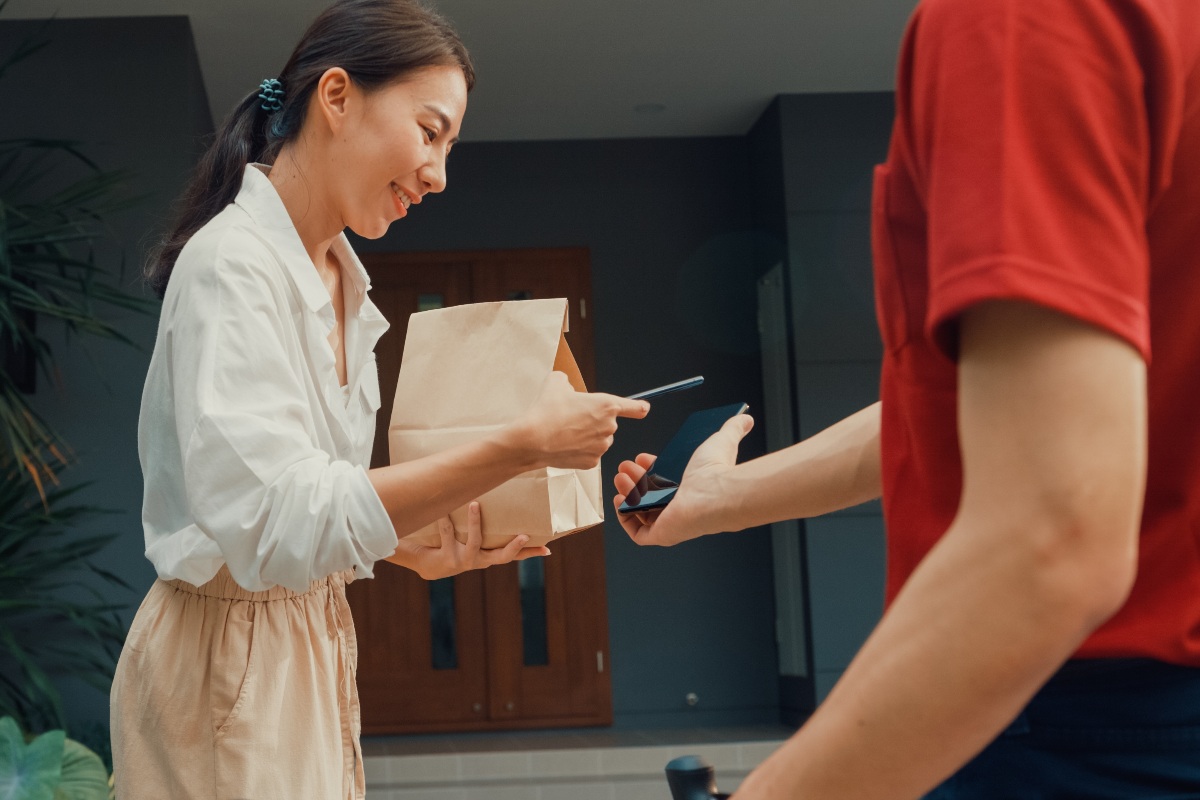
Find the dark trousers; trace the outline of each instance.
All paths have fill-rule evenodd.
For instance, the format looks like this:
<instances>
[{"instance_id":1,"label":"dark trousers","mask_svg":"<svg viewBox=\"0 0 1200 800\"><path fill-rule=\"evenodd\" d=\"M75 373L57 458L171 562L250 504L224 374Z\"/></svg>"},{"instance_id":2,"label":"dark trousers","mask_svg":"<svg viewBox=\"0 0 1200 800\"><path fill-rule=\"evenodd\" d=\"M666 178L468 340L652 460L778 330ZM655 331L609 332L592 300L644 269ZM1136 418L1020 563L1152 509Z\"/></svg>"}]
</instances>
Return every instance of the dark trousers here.
<instances>
[{"instance_id":1,"label":"dark trousers","mask_svg":"<svg viewBox=\"0 0 1200 800\"><path fill-rule=\"evenodd\" d=\"M1071 660L1051 679L1002 735L946 782L926 796L926 800L1032 800L1077 798L1081 800L1129 800L1133 798L1179 800L1200 798L1200 669L1181 667L1147 659Z\"/></svg>"}]
</instances>

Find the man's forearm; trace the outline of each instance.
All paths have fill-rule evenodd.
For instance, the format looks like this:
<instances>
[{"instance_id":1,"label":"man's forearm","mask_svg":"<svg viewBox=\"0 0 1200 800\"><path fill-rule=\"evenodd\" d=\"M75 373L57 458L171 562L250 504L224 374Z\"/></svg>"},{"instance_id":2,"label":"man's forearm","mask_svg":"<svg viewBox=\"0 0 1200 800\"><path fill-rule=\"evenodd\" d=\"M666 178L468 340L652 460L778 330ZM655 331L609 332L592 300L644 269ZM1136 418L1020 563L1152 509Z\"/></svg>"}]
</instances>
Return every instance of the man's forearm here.
<instances>
[{"instance_id":1,"label":"man's forearm","mask_svg":"<svg viewBox=\"0 0 1200 800\"><path fill-rule=\"evenodd\" d=\"M739 465L725 476L722 491L729 502L726 530L740 530L781 520L817 516L878 498L881 494L880 443L880 403L875 403L798 444Z\"/></svg>"},{"instance_id":2,"label":"man's forearm","mask_svg":"<svg viewBox=\"0 0 1200 800\"><path fill-rule=\"evenodd\" d=\"M1011 721L1030 697L1112 608L1080 589L1080 569L1066 560L1047 566L1037 548L1013 546L1014 538L1029 534L1028 529L1006 531L997 526L988 532L966 521L953 528L918 569L823 705L801 731L749 777L737 799L765 798L915 798L934 786L977 753Z\"/></svg>"}]
</instances>

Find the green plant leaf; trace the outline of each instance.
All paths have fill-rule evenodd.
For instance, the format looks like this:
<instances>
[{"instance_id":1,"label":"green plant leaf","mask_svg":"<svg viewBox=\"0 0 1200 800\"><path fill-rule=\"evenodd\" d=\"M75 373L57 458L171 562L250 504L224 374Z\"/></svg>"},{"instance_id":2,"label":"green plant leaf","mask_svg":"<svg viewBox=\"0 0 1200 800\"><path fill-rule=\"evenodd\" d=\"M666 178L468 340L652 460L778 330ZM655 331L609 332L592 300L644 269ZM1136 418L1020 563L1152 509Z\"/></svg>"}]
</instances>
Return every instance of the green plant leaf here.
<instances>
[{"instance_id":1,"label":"green plant leaf","mask_svg":"<svg viewBox=\"0 0 1200 800\"><path fill-rule=\"evenodd\" d=\"M40 719L26 719L32 726L47 722L61 726L65 720L60 694L44 670L30 655L27 649L18 642L11 629L0 628L0 644L3 644L5 653L11 656L21 667L27 681L21 686L21 696L13 698L16 703L35 706L32 710Z\"/></svg>"},{"instance_id":2,"label":"green plant leaf","mask_svg":"<svg viewBox=\"0 0 1200 800\"><path fill-rule=\"evenodd\" d=\"M131 592L135 591L133 587L125 580L119 576L111 572L94 565L89 565L91 570L109 583L123 588Z\"/></svg>"},{"instance_id":3,"label":"green plant leaf","mask_svg":"<svg viewBox=\"0 0 1200 800\"><path fill-rule=\"evenodd\" d=\"M95 583L108 579L89 562L114 536L104 532L71 539L77 524L102 510L74 501L87 484L49 489L43 501L27 481L0 480L0 712L18 715L32 729L63 726L63 708L51 676L70 675L106 693L126 631L115 611L125 607L100 594ZM99 579L86 578L99 573Z\"/></svg>"},{"instance_id":4,"label":"green plant leaf","mask_svg":"<svg viewBox=\"0 0 1200 800\"><path fill-rule=\"evenodd\" d=\"M52 800L62 775L65 735L61 730L44 733L27 744L12 717L4 717L0 722L0 800Z\"/></svg>"},{"instance_id":5,"label":"green plant leaf","mask_svg":"<svg viewBox=\"0 0 1200 800\"><path fill-rule=\"evenodd\" d=\"M13 53L0 60L0 77L10 67L35 53L50 42L39 38L51 20L46 20L38 29L35 36L22 41L17 46ZM9 0L0 0L0 13L7 5Z\"/></svg>"},{"instance_id":6,"label":"green plant leaf","mask_svg":"<svg viewBox=\"0 0 1200 800\"><path fill-rule=\"evenodd\" d=\"M145 198L128 196L124 189L133 175L128 171L102 171L81 149L79 143L65 140L24 138L0 141L0 357L13 348L25 354L39 374L53 381L56 377L53 348L35 323L38 318L56 319L66 326L67 334L77 333L115 340L137 348L137 344L102 313L112 310L152 313L157 304L125 288L95 256L94 244L101 236L112 236L104 220L110 215L143 202ZM42 496L72 454L57 432L46 423L6 375L0 386L0 456L22 467L16 474L30 481ZM76 174L82 165L88 174L64 182L57 179L59 166L73 162ZM0 72L13 61L0 61Z\"/></svg>"},{"instance_id":7,"label":"green plant leaf","mask_svg":"<svg viewBox=\"0 0 1200 800\"><path fill-rule=\"evenodd\" d=\"M61 772L61 781L54 795L54 800L105 800L108 796L108 774L101 759L97 754L80 743L66 738L62 759Z\"/></svg>"}]
</instances>

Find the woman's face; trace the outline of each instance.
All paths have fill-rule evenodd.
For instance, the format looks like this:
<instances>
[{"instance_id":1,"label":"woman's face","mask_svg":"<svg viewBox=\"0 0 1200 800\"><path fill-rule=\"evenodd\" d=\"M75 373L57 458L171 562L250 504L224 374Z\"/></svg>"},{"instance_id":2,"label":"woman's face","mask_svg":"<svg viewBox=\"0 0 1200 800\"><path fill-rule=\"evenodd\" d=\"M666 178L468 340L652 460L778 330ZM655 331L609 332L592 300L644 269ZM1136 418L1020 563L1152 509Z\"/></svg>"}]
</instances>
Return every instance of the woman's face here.
<instances>
[{"instance_id":1,"label":"woman's face","mask_svg":"<svg viewBox=\"0 0 1200 800\"><path fill-rule=\"evenodd\" d=\"M358 100L347 109L348 116L334 143L334 201L344 224L360 236L373 239L383 236L392 222L406 216L410 205L420 203L426 192L441 192L446 186L446 159L458 138L467 100L467 88L462 70L454 66L425 67L399 82L367 93L357 92Z\"/></svg>"}]
</instances>

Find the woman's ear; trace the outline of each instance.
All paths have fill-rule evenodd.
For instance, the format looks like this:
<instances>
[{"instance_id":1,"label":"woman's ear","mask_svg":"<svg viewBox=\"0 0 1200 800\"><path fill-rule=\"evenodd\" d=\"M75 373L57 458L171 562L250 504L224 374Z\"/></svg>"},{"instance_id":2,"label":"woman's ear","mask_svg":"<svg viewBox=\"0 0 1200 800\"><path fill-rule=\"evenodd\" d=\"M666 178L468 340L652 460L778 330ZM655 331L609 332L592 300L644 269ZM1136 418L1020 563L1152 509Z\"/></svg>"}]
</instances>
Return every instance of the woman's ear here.
<instances>
[{"instance_id":1,"label":"woman's ear","mask_svg":"<svg viewBox=\"0 0 1200 800\"><path fill-rule=\"evenodd\" d=\"M333 132L341 131L352 105L352 97L358 90L343 67L333 67L325 71L319 80L313 96L322 117Z\"/></svg>"}]
</instances>

